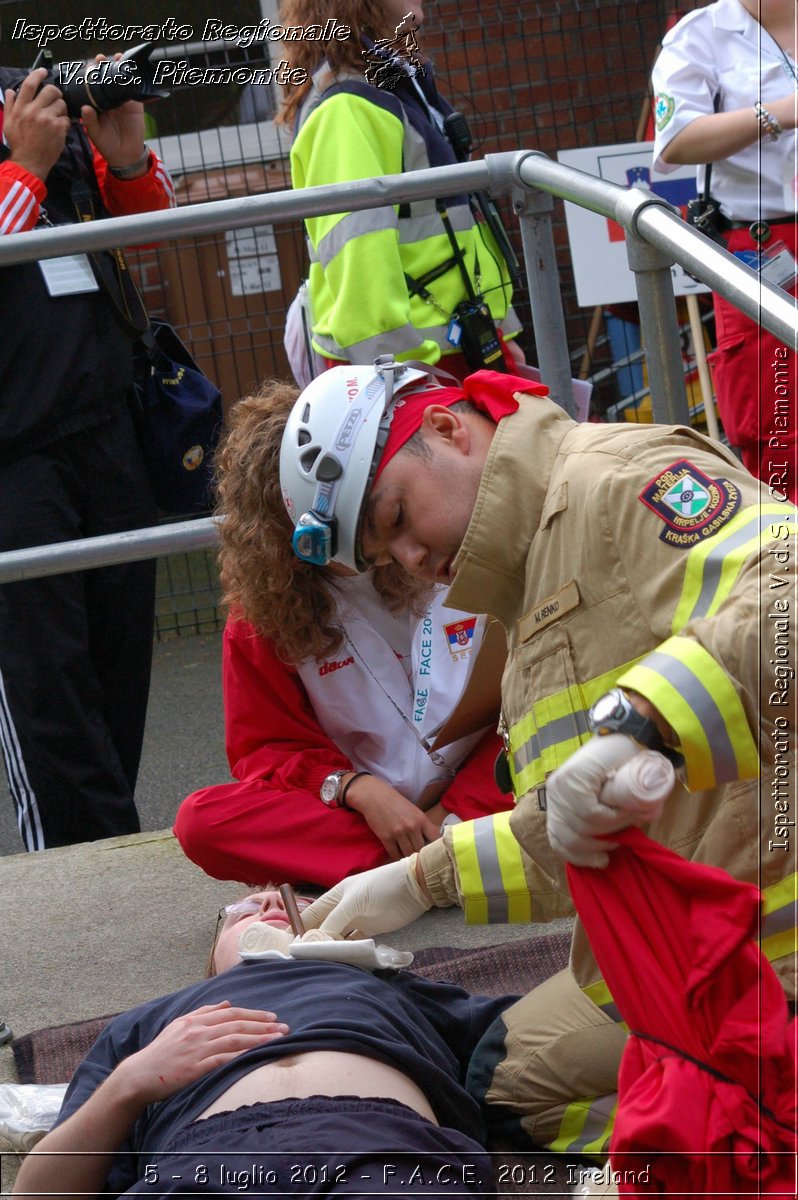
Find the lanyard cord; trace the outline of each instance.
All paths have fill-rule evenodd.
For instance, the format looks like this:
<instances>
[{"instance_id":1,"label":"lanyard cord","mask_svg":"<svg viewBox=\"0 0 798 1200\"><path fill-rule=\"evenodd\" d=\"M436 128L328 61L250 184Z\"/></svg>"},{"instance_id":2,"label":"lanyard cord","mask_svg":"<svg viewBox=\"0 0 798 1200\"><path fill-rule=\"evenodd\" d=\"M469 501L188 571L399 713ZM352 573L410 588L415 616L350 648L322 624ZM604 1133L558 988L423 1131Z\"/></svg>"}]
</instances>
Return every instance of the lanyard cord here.
<instances>
[{"instance_id":1,"label":"lanyard cord","mask_svg":"<svg viewBox=\"0 0 798 1200\"><path fill-rule=\"evenodd\" d=\"M770 31L764 26L760 26L767 34L780 53L783 59L787 70L794 82L798 85L798 68L791 62L790 58L780 43Z\"/></svg>"},{"instance_id":2,"label":"lanyard cord","mask_svg":"<svg viewBox=\"0 0 798 1200\"><path fill-rule=\"evenodd\" d=\"M132 276L123 249L117 247L109 250L89 252L87 256L97 282L109 303L112 316L124 333L134 341L149 331L149 317L141 295ZM71 188L71 198L80 223L95 220L94 195L87 178L94 173L93 158L84 129L76 123L75 130L85 171L79 171L79 158L67 138L67 147L72 164L74 177Z\"/></svg>"},{"instance_id":3,"label":"lanyard cord","mask_svg":"<svg viewBox=\"0 0 798 1200\"><path fill-rule=\"evenodd\" d=\"M380 679L375 675L347 632L345 636L348 647L358 659L368 675L377 685L399 715L402 720L412 731L414 737L432 762L446 770L451 777L455 777L456 771L449 765L441 754L433 750L421 735L413 722L383 685Z\"/></svg>"}]
</instances>

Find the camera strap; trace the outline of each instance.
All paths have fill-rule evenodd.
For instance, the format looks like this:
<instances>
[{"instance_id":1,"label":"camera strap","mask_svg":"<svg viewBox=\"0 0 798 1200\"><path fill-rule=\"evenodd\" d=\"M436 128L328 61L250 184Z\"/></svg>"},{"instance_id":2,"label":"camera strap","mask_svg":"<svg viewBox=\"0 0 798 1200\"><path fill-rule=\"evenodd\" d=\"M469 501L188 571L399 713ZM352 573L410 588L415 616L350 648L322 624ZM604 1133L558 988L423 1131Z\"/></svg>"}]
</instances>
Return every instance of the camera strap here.
<instances>
[{"instance_id":1,"label":"camera strap","mask_svg":"<svg viewBox=\"0 0 798 1200\"><path fill-rule=\"evenodd\" d=\"M149 329L149 316L122 249L117 247L106 251L88 252L87 256L97 283L110 302L110 311L117 324L126 335L133 340L141 338ZM69 192L80 224L97 219L95 195L85 176L77 170ZM82 130L77 130L85 165L93 171L93 160L85 142Z\"/></svg>"}]
</instances>

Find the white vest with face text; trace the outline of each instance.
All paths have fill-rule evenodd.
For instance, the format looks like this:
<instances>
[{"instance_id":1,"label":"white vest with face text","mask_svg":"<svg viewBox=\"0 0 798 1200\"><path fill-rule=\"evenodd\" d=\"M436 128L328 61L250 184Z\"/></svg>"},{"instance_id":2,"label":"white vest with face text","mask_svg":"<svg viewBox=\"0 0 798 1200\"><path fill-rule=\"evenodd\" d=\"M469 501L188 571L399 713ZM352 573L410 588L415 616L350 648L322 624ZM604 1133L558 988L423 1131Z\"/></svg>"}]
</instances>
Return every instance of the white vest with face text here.
<instances>
[{"instance_id":1,"label":"white vest with face text","mask_svg":"<svg viewBox=\"0 0 798 1200\"><path fill-rule=\"evenodd\" d=\"M416 804L427 786L436 781L450 778L485 731L476 732L431 754L426 746L461 698L472 655L476 655L482 638L485 618L443 607L446 588L437 588L423 616L389 613L373 589L367 574L338 581L340 600L337 616L346 638L334 660L308 660L298 665L298 672L322 728L358 770L367 771L384 780Z\"/></svg>"}]
</instances>

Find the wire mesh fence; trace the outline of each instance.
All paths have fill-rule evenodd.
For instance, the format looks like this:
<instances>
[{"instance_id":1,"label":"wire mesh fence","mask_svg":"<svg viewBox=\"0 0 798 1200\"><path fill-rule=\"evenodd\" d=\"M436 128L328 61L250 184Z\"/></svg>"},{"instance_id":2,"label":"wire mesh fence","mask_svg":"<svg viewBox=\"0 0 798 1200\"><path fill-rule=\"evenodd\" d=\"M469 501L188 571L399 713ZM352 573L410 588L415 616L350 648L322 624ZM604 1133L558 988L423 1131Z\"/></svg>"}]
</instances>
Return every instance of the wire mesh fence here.
<instances>
[{"instance_id":1,"label":"wire mesh fence","mask_svg":"<svg viewBox=\"0 0 798 1200\"><path fill-rule=\"evenodd\" d=\"M660 39L675 11L671 0L545 0L522 4L501 0L488 8L476 0L439 0L427 13L420 45L435 65L440 90L469 120L476 156L501 150L538 149L553 157L571 148L646 140L650 135L649 77ZM280 190L289 187L290 132L274 121L280 98L275 83L251 83L256 69L276 66L285 53L280 41L240 33L280 21L274 0L240 0L233 23L198 16L194 0L147 0L146 15L163 62L162 77L172 96L148 108L149 133L173 172L179 204ZM300 222L201 236L137 250L130 255L150 311L171 321L220 390L227 408L266 377L290 375L282 343L286 312L308 263ZM554 229L573 375L593 381L592 419L651 420L646 401L645 349L640 344L636 305L579 307L562 202L555 200ZM166 637L219 627L218 580L212 551L160 560L157 636ZM50 47L56 61L83 53L130 48L129 28L142 19L140 0L115 0L112 22L95 21L88 44L54 40ZM5 0L0 6L5 31L42 18L33 0ZM4 59L12 65L31 66L33 48L25 39L4 37ZM530 362L537 362L527 297L522 291L515 304L524 325L521 341ZM75 0L49 0L47 18L54 26L75 24ZM521 255L520 237L508 201L499 202L516 252ZM680 0L679 15L698 6L700 0ZM689 371L693 349L685 331L684 358Z\"/></svg>"},{"instance_id":2,"label":"wire mesh fence","mask_svg":"<svg viewBox=\"0 0 798 1200\"><path fill-rule=\"evenodd\" d=\"M158 560L156 591L155 633L158 640L167 640L174 637L214 633L222 627L224 617L220 605L220 586L216 553L210 549L188 553L173 554Z\"/></svg>"}]
</instances>

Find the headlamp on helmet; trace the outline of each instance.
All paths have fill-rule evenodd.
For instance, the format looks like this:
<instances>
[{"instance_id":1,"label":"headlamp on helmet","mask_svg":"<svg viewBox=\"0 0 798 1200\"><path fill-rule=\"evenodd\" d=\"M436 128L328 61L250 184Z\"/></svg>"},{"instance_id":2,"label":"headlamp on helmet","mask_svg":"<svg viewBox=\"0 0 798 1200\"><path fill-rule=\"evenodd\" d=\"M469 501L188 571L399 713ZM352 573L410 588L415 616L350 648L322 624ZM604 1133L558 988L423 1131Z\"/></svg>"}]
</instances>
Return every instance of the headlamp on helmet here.
<instances>
[{"instance_id":1,"label":"headlamp on helmet","mask_svg":"<svg viewBox=\"0 0 798 1200\"><path fill-rule=\"evenodd\" d=\"M336 548L333 526L324 522L311 512L306 512L299 518L292 536L292 547L296 556L302 560L316 565L325 566L334 558Z\"/></svg>"}]
</instances>

